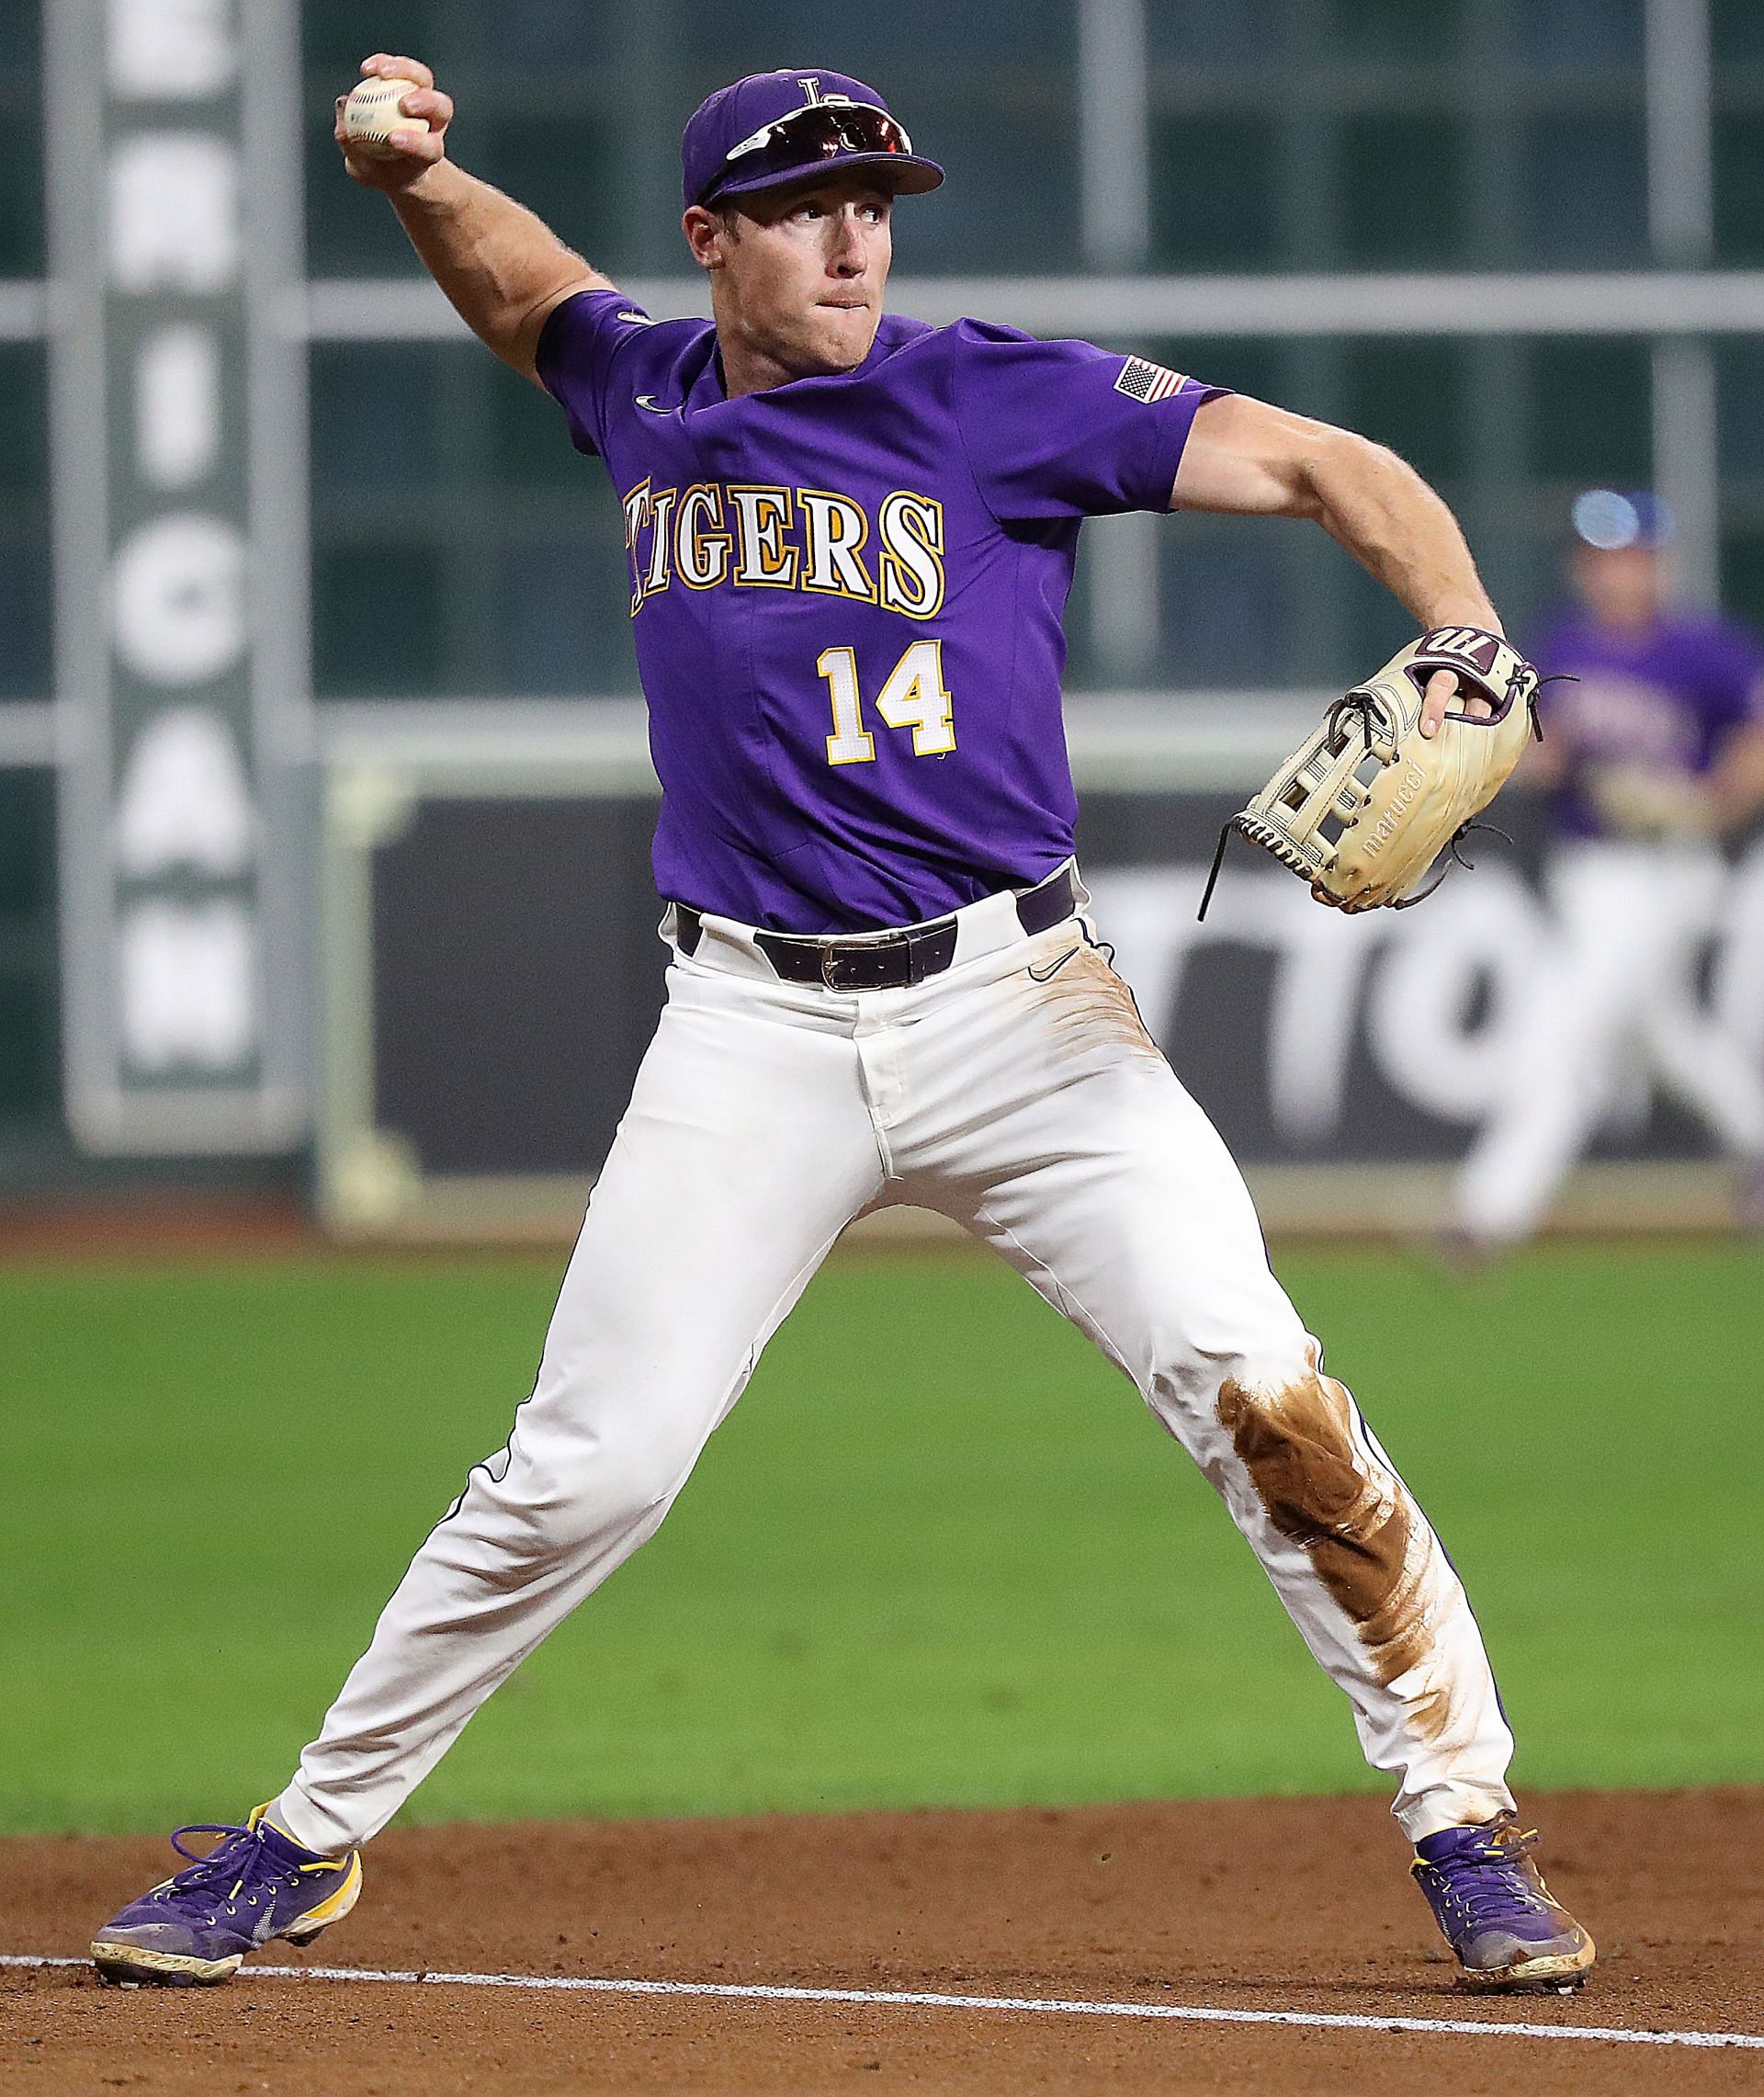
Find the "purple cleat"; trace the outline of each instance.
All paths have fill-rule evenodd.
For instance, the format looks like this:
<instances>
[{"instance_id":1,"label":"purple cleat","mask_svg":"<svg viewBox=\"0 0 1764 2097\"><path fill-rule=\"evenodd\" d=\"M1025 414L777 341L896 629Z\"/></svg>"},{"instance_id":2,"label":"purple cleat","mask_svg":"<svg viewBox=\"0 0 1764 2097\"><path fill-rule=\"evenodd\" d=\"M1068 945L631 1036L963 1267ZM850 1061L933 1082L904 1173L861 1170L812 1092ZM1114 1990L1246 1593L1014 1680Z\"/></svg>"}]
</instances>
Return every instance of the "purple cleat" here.
<instances>
[{"instance_id":1,"label":"purple cleat","mask_svg":"<svg viewBox=\"0 0 1764 2097\"><path fill-rule=\"evenodd\" d=\"M1582 1984L1597 1955L1593 1940L1551 1896L1531 1855L1537 1831L1523 1829L1510 1811L1483 1824L1448 1829L1419 1842L1412 1871L1461 1967L1460 1985L1476 1991L1569 1992Z\"/></svg>"},{"instance_id":2,"label":"purple cleat","mask_svg":"<svg viewBox=\"0 0 1764 2097\"><path fill-rule=\"evenodd\" d=\"M229 1979L247 1954L277 1936L301 1945L350 1911L358 1898L362 1874L356 1850L337 1860L305 1850L265 1819L259 1807L244 1827L200 1823L178 1829L171 1838L175 1850L192 1861L187 1867L124 1908L91 1944L91 1955L101 1980L177 1986L213 1985ZM186 1848L181 1837L205 1831L223 1839L202 1857Z\"/></svg>"}]
</instances>

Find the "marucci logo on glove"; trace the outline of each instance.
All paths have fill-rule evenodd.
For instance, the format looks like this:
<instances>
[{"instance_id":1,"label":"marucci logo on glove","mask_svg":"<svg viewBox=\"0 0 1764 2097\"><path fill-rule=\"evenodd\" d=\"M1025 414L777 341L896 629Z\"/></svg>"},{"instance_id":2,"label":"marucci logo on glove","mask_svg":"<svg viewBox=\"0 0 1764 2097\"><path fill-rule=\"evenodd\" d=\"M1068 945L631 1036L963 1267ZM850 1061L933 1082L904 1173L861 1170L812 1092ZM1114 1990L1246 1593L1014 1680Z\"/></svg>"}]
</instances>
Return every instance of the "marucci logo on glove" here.
<instances>
[{"instance_id":1,"label":"marucci logo on glove","mask_svg":"<svg viewBox=\"0 0 1764 2097\"><path fill-rule=\"evenodd\" d=\"M1411 764L1386 812L1372 829L1362 848L1367 858L1375 856L1385 844L1401 830L1403 819L1415 798L1426 786L1426 777L1419 766Z\"/></svg>"}]
</instances>

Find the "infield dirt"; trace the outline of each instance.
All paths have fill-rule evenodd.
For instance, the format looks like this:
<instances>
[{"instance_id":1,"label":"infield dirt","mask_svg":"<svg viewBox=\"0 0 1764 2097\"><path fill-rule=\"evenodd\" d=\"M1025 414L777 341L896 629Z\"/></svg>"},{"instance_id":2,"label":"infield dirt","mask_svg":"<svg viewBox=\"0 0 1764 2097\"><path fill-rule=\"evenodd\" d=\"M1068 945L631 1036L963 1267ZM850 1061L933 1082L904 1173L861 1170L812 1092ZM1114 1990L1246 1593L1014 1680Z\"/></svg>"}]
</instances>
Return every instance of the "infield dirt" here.
<instances>
[{"instance_id":1,"label":"infield dirt","mask_svg":"<svg viewBox=\"0 0 1764 2097\"><path fill-rule=\"evenodd\" d=\"M1487 2001L1460 1994L1421 1899L1405 1881L1406 1848L1376 1801L1363 1798L393 1830L372 1845L362 1906L305 1955L273 1946L274 1964L650 1978L1195 2004L1233 2009L1764 2033L1764 1788L1533 1798L1550 1883L1600 1938L1602 1964L1581 1995ZM1148 2023L963 2010L557 1995L447 1987L243 1978L221 1989L121 1991L67 1969L0 1971L0 2090L364 2092L508 2091L1274 2091L1630 2092L1764 2090L1764 2055L1533 2038ZM1 1843L0 1950L78 1955L99 1921L170 1866L163 1840L63 1837Z\"/></svg>"}]
</instances>

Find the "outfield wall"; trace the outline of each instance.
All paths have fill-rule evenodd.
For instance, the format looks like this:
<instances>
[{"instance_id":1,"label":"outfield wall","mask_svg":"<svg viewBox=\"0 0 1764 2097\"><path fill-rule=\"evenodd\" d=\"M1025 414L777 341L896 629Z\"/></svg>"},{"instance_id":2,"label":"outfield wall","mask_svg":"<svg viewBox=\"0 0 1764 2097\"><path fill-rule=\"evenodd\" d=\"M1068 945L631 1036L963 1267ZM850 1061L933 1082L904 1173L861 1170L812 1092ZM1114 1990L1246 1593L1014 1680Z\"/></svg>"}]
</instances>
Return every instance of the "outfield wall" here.
<instances>
[{"instance_id":1,"label":"outfield wall","mask_svg":"<svg viewBox=\"0 0 1764 2097\"><path fill-rule=\"evenodd\" d=\"M311 757L352 712L449 703L507 719L566 692L616 693L633 677L621 512L606 477L570 450L554 405L469 339L382 202L345 178L329 142L334 94L356 75L364 18L341 0L9 0L0 11L0 1191L300 1181L314 1119ZM1757 0L1416 0L1383 7L1296 0L976 0L834 22L840 64L882 85L951 179L900 217L891 303L937 323L965 313L1131 349L1392 445L1445 493L1515 634L1534 634L1554 595L1570 501L1588 485L1655 486L1674 507L1673 594L1764 619L1764 218L1758 207L1764 53ZM779 10L745 0L533 0L498 10L412 3L397 17L458 102L453 147L472 170L520 198L658 317L703 311L707 289L679 244L676 139L702 94L778 56ZM1323 535L1197 515L1093 521L1066 622L1075 690L1341 687L1408 638L1402 611ZM384 456L395 432L397 501L364 500L363 462Z\"/></svg>"},{"instance_id":2,"label":"outfield wall","mask_svg":"<svg viewBox=\"0 0 1764 2097\"><path fill-rule=\"evenodd\" d=\"M604 1157L662 1002L664 958L646 856L656 795L636 710L617 709L586 737L561 709L529 714L525 737L484 742L415 717L390 742L367 720L342 730L332 749L325 798L320 1204L330 1227L354 1235L549 1236L569 1229ZM1317 907L1300 881L1236 844L1204 923L1195 913L1220 826L1311 707L1300 696L1170 708L1148 698L1073 713L1073 762L1083 788L1080 855L1099 920L1154 1034L1249 1170L1272 1227L1421 1230L1437 1220L1453 1166L1490 1111L1514 1055L1521 996L1551 936L1542 810L1521 790L1501 801L1502 827L1421 911L1349 919ZM1592 1156L1564 1199L1558 1220L1592 1228L1720 1228L1733 1179L1700 1128L1637 1068L1614 1099ZM1672 999L1684 1032L1727 1026L1764 1062L1764 842L1737 855L1719 919Z\"/></svg>"}]
</instances>

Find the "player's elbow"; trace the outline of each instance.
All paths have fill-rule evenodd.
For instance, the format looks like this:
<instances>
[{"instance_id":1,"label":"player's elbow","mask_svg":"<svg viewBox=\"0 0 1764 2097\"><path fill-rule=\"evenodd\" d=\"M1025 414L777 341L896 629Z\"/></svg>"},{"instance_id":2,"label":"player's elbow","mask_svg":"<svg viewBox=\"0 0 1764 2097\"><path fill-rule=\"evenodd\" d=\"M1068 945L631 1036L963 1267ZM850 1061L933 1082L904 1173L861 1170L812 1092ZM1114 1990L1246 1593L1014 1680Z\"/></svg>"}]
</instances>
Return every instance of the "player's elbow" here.
<instances>
[{"instance_id":1,"label":"player's elbow","mask_svg":"<svg viewBox=\"0 0 1764 2097\"><path fill-rule=\"evenodd\" d=\"M1344 544L1398 547L1412 529L1419 516L1430 512L1439 501L1415 470L1388 447L1351 431L1330 428L1321 431L1306 459L1303 515Z\"/></svg>"},{"instance_id":2,"label":"player's elbow","mask_svg":"<svg viewBox=\"0 0 1764 2097\"><path fill-rule=\"evenodd\" d=\"M1411 470L1390 448L1352 431L1318 424L1306 450L1302 478L1307 515L1321 523L1342 507L1355 505L1395 480L1414 477Z\"/></svg>"}]
</instances>

